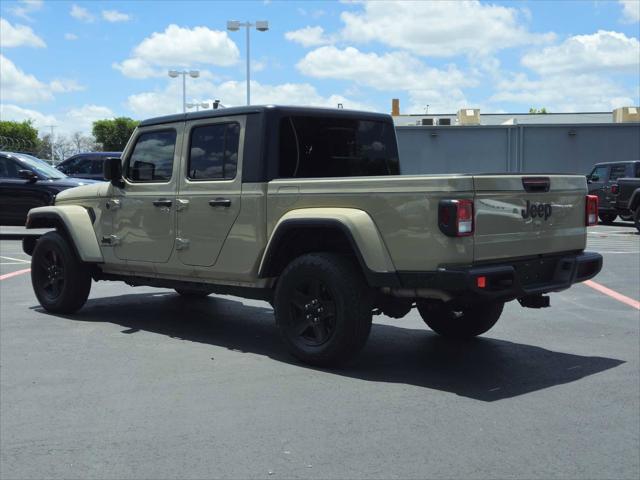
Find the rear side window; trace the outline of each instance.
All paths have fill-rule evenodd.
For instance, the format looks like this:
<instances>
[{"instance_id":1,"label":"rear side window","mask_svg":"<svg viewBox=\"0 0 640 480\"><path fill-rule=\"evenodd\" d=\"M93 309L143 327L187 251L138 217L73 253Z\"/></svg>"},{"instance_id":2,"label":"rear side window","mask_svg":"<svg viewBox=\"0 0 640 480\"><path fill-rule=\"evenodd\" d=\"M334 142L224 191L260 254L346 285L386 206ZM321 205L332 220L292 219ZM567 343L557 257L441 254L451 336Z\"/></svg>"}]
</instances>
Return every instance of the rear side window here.
<instances>
[{"instance_id":1,"label":"rear side window","mask_svg":"<svg viewBox=\"0 0 640 480\"><path fill-rule=\"evenodd\" d=\"M176 138L176 130L167 130L143 133L138 137L127 166L127 178L135 182L167 182L171 180L172 175Z\"/></svg>"},{"instance_id":2,"label":"rear side window","mask_svg":"<svg viewBox=\"0 0 640 480\"><path fill-rule=\"evenodd\" d=\"M399 174L399 164L394 127L386 122L341 118L292 116L283 118L280 123L279 178L315 178L394 175Z\"/></svg>"},{"instance_id":3,"label":"rear side window","mask_svg":"<svg viewBox=\"0 0 640 480\"><path fill-rule=\"evenodd\" d=\"M7 158L0 157L0 178L19 178L18 175L19 166L13 161Z\"/></svg>"},{"instance_id":4,"label":"rear side window","mask_svg":"<svg viewBox=\"0 0 640 480\"><path fill-rule=\"evenodd\" d=\"M625 177L626 175L626 165L622 164L623 165L615 165L611 166L609 180L614 181L618 179L618 178Z\"/></svg>"},{"instance_id":5,"label":"rear side window","mask_svg":"<svg viewBox=\"0 0 640 480\"><path fill-rule=\"evenodd\" d=\"M187 178L194 180L211 180L232 179L236 176L238 157L240 125L235 122L194 127L191 131L191 139Z\"/></svg>"},{"instance_id":6,"label":"rear side window","mask_svg":"<svg viewBox=\"0 0 640 480\"><path fill-rule=\"evenodd\" d=\"M634 175L636 178L640 178L640 163L637 163L636 162L634 171L635 169Z\"/></svg>"}]
</instances>

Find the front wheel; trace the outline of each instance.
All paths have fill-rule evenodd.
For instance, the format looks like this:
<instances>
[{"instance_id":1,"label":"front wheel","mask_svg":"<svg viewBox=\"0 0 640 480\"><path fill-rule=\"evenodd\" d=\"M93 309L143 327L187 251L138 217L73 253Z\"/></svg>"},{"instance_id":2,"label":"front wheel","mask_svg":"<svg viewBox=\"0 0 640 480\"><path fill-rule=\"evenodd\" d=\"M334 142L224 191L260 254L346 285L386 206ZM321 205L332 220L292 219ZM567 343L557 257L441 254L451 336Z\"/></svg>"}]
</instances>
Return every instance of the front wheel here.
<instances>
[{"instance_id":1,"label":"front wheel","mask_svg":"<svg viewBox=\"0 0 640 480\"><path fill-rule=\"evenodd\" d=\"M319 366L334 366L345 362L359 352L364 345L370 333L372 318L372 295L361 272L349 258L327 253L315 253L301 256L291 262L280 275L275 292L275 317L283 341L294 356L307 363Z\"/></svg>"},{"instance_id":2,"label":"front wheel","mask_svg":"<svg viewBox=\"0 0 640 480\"><path fill-rule=\"evenodd\" d=\"M617 216L617 214L613 213L599 213L599 216L598 214L600 220L603 224L608 225L612 224L615 220Z\"/></svg>"},{"instance_id":3,"label":"front wheel","mask_svg":"<svg viewBox=\"0 0 640 480\"><path fill-rule=\"evenodd\" d=\"M417 305L420 314L425 323L435 332L445 337L461 339L462 338L471 338L483 334L492 328L500 317L504 307L504 302L488 302L476 303L462 306L458 305L451 305L447 303L431 301L419 301Z\"/></svg>"},{"instance_id":4,"label":"front wheel","mask_svg":"<svg viewBox=\"0 0 640 480\"><path fill-rule=\"evenodd\" d=\"M74 313L82 307L88 298L91 286L91 276L88 266L78 258L67 240L57 232L48 232L37 241L32 255L31 278L34 291L39 302L44 309L53 313Z\"/></svg>"}]
</instances>

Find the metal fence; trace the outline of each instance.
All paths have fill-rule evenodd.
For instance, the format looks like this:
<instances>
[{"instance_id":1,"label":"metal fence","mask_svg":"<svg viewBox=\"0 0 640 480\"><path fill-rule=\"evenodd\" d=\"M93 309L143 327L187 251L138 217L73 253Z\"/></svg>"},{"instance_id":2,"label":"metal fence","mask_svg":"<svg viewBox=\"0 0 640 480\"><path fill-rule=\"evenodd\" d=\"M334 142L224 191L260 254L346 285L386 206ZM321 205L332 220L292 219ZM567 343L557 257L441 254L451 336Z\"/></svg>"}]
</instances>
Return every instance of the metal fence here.
<instances>
[{"instance_id":1,"label":"metal fence","mask_svg":"<svg viewBox=\"0 0 640 480\"><path fill-rule=\"evenodd\" d=\"M640 159L640 123L627 124L523 125L476 126L416 126L396 128L399 148L401 171L405 174L444 173L491 173L514 172L539 173L570 173L587 174L597 162Z\"/></svg>"}]
</instances>

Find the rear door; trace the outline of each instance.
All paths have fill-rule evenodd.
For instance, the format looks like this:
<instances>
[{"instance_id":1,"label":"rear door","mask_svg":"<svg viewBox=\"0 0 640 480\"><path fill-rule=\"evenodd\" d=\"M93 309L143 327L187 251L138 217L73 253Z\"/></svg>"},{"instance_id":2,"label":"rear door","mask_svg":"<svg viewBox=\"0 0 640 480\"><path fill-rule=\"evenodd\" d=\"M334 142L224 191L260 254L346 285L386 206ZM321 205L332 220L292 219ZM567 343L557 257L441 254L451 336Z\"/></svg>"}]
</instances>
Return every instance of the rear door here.
<instances>
[{"instance_id":1,"label":"rear door","mask_svg":"<svg viewBox=\"0 0 640 480\"><path fill-rule=\"evenodd\" d=\"M514 175L474 176L475 200L475 222L474 261L487 261L496 259L521 257L533 255L583 250L586 244L585 225L585 214L586 188L584 176L569 176L553 175L542 177L526 177ZM549 190L545 192L542 186L530 188L537 183L543 185L545 179L548 179Z\"/></svg>"},{"instance_id":2,"label":"rear door","mask_svg":"<svg viewBox=\"0 0 640 480\"><path fill-rule=\"evenodd\" d=\"M185 134L185 143L177 202L177 243L178 257L183 264L195 266L211 266L215 264L224 243L240 211L241 205L241 163L245 125L245 117L233 116L191 121L187 123Z\"/></svg>"}]
</instances>

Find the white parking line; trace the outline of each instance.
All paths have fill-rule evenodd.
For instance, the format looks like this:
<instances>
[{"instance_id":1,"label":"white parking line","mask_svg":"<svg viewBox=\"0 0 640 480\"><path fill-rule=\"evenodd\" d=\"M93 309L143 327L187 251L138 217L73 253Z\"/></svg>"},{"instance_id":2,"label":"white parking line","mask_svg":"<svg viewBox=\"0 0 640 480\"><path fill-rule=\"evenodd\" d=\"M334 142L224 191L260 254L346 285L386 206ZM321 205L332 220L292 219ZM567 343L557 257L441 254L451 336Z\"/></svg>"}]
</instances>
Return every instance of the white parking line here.
<instances>
[{"instance_id":1,"label":"white parking line","mask_svg":"<svg viewBox=\"0 0 640 480\"><path fill-rule=\"evenodd\" d=\"M14 258L13 257L1 256L0 255L0 259L8 260L21 263L31 263L31 262L26 260Z\"/></svg>"}]
</instances>

